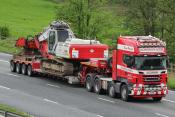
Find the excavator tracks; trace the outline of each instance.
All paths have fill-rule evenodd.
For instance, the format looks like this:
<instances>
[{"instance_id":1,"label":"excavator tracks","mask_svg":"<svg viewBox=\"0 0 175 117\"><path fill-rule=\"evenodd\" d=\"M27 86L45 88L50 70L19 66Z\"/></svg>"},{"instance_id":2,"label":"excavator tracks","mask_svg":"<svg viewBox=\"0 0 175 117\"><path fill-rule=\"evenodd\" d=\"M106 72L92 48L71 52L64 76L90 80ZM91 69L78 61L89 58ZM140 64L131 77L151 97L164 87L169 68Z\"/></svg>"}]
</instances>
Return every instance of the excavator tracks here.
<instances>
[{"instance_id":1,"label":"excavator tracks","mask_svg":"<svg viewBox=\"0 0 175 117\"><path fill-rule=\"evenodd\" d=\"M64 61L64 59L55 59L51 60L49 59L45 59L47 60L42 60L41 67L43 72L46 73L58 76L63 76L72 75L73 73L73 64L70 62Z\"/></svg>"}]
</instances>

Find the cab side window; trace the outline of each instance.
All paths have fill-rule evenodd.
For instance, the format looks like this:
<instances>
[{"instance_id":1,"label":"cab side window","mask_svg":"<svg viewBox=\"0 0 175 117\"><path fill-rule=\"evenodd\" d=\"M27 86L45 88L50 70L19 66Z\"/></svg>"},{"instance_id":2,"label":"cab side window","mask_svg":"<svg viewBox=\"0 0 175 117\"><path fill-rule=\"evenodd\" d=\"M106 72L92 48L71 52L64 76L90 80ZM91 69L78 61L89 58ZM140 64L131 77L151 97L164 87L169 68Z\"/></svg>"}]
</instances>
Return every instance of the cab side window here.
<instances>
[{"instance_id":1,"label":"cab side window","mask_svg":"<svg viewBox=\"0 0 175 117\"><path fill-rule=\"evenodd\" d=\"M128 55L124 54L126 55L123 55L123 62L128 66L126 67L132 68L130 67L134 67L135 60L133 56Z\"/></svg>"}]
</instances>

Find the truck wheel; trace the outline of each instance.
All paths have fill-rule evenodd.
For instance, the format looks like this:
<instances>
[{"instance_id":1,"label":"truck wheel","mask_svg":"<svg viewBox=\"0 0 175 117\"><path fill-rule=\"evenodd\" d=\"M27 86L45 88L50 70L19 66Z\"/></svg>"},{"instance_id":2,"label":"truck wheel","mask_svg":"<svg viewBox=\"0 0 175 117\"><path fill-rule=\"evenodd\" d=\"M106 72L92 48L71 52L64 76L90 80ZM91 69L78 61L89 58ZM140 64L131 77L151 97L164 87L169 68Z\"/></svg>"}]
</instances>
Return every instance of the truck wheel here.
<instances>
[{"instance_id":1,"label":"truck wheel","mask_svg":"<svg viewBox=\"0 0 175 117\"><path fill-rule=\"evenodd\" d=\"M91 76L89 75L87 75L86 80L86 88L88 92L92 92L93 90L92 81L91 80Z\"/></svg>"},{"instance_id":2,"label":"truck wheel","mask_svg":"<svg viewBox=\"0 0 175 117\"><path fill-rule=\"evenodd\" d=\"M18 63L16 65L16 72L20 74L21 72L21 65L22 64Z\"/></svg>"},{"instance_id":3,"label":"truck wheel","mask_svg":"<svg viewBox=\"0 0 175 117\"><path fill-rule=\"evenodd\" d=\"M16 68L14 67L16 67L14 62L12 60L10 63L10 68L11 72L15 72L16 70Z\"/></svg>"},{"instance_id":4,"label":"truck wheel","mask_svg":"<svg viewBox=\"0 0 175 117\"><path fill-rule=\"evenodd\" d=\"M98 94L101 94L102 92L101 83L99 78L95 78L94 85L94 92Z\"/></svg>"},{"instance_id":5,"label":"truck wheel","mask_svg":"<svg viewBox=\"0 0 175 117\"><path fill-rule=\"evenodd\" d=\"M27 69L26 65L24 64L22 64L22 74L25 75L26 75Z\"/></svg>"},{"instance_id":6,"label":"truck wheel","mask_svg":"<svg viewBox=\"0 0 175 117\"><path fill-rule=\"evenodd\" d=\"M153 97L153 101L154 101L158 102L162 100L162 97Z\"/></svg>"},{"instance_id":7,"label":"truck wheel","mask_svg":"<svg viewBox=\"0 0 175 117\"><path fill-rule=\"evenodd\" d=\"M28 65L27 70L27 74L28 76L32 76L33 75L32 66L30 65Z\"/></svg>"},{"instance_id":8,"label":"truck wheel","mask_svg":"<svg viewBox=\"0 0 175 117\"><path fill-rule=\"evenodd\" d=\"M124 101L129 101L128 90L128 89L127 85L123 84L125 85L122 85L121 90L120 94L121 92L121 99Z\"/></svg>"},{"instance_id":9,"label":"truck wheel","mask_svg":"<svg viewBox=\"0 0 175 117\"><path fill-rule=\"evenodd\" d=\"M108 92L109 96L113 98L117 97L116 96L115 87L112 85L110 85Z\"/></svg>"}]
</instances>

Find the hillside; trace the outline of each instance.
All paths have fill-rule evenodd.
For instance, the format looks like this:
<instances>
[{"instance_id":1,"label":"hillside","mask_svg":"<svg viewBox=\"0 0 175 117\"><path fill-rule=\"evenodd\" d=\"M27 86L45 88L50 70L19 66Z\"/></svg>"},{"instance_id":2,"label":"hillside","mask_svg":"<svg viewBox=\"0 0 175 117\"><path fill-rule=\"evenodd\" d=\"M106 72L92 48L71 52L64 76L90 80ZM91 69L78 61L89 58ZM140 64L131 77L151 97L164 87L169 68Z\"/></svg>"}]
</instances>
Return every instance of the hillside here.
<instances>
[{"instance_id":1,"label":"hillside","mask_svg":"<svg viewBox=\"0 0 175 117\"><path fill-rule=\"evenodd\" d=\"M17 52L17 49L14 47L15 41L18 38L16 37L22 36L33 35L41 31L42 31L43 27L46 27L55 17L55 6L56 6L53 2L46 0L0 0L0 26L6 26L9 28L10 32L10 38L5 40L0 40L0 50L1 52L5 52L12 53Z\"/></svg>"},{"instance_id":2,"label":"hillside","mask_svg":"<svg viewBox=\"0 0 175 117\"><path fill-rule=\"evenodd\" d=\"M0 26L4 26L5 25L9 27L11 34L12 37L23 36L25 36L29 34L33 34L37 32L41 31L42 28L48 25L48 23L54 19L55 13L55 7L54 3L50 2L46 0L0 0L0 17L1 15L0 22Z\"/></svg>"},{"instance_id":3,"label":"hillside","mask_svg":"<svg viewBox=\"0 0 175 117\"><path fill-rule=\"evenodd\" d=\"M44 27L45 27L52 21L56 18L56 13L57 9L56 7L60 5L60 0L10 0L0 0L1 4L0 5L0 16L2 16L0 19L0 26L6 26L9 28L10 32L10 38L5 40L0 40L0 52L16 53L18 50L14 47L15 41L19 36L23 36L25 37L28 35L34 35L39 32L41 32ZM122 7L116 4L109 4L103 9L112 11L113 15L115 16L113 20L113 26L101 32L99 36L102 43L105 43L110 45L112 43L112 39L115 39L114 40L120 35L128 34L128 30L126 30L123 26L123 18L124 20L123 12L125 8Z\"/></svg>"}]
</instances>

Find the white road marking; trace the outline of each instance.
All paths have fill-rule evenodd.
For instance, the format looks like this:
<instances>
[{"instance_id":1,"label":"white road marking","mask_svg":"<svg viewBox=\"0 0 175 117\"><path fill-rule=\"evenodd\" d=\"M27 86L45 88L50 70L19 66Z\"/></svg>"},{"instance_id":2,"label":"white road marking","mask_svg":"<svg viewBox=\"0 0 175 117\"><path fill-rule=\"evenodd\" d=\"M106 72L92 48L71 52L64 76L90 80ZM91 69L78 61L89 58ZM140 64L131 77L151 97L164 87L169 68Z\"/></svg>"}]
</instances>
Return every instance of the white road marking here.
<instances>
[{"instance_id":1,"label":"white road marking","mask_svg":"<svg viewBox=\"0 0 175 117\"><path fill-rule=\"evenodd\" d=\"M106 101L112 103L116 103L114 101L103 98L97 98L100 100Z\"/></svg>"},{"instance_id":2,"label":"white road marking","mask_svg":"<svg viewBox=\"0 0 175 117\"><path fill-rule=\"evenodd\" d=\"M4 60L0 60L0 62L10 63L9 62L9 61Z\"/></svg>"},{"instance_id":3,"label":"white road marking","mask_svg":"<svg viewBox=\"0 0 175 117\"><path fill-rule=\"evenodd\" d=\"M169 117L169 116L159 113L154 113L158 116L165 117Z\"/></svg>"},{"instance_id":4,"label":"white road marking","mask_svg":"<svg viewBox=\"0 0 175 117\"><path fill-rule=\"evenodd\" d=\"M99 117L103 117L105 116L99 115L96 116Z\"/></svg>"},{"instance_id":5,"label":"white road marking","mask_svg":"<svg viewBox=\"0 0 175 117\"><path fill-rule=\"evenodd\" d=\"M60 87L55 85L49 84L46 85L49 86L57 88L61 88Z\"/></svg>"},{"instance_id":6,"label":"white road marking","mask_svg":"<svg viewBox=\"0 0 175 117\"><path fill-rule=\"evenodd\" d=\"M54 103L54 104L58 104L59 103L45 98L43 100L47 102Z\"/></svg>"},{"instance_id":7,"label":"white road marking","mask_svg":"<svg viewBox=\"0 0 175 117\"><path fill-rule=\"evenodd\" d=\"M175 101L166 99L161 99L168 102L175 103Z\"/></svg>"},{"instance_id":8,"label":"white road marking","mask_svg":"<svg viewBox=\"0 0 175 117\"><path fill-rule=\"evenodd\" d=\"M19 76L14 74L8 73L7 75L18 77L21 77Z\"/></svg>"},{"instance_id":9,"label":"white road marking","mask_svg":"<svg viewBox=\"0 0 175 117\"><path fill-rule=\"evenodd\" d=\"M10 90L10 88L0 85L0 88L7 89L5 90Z\"/></svg>"}]
</instances>

